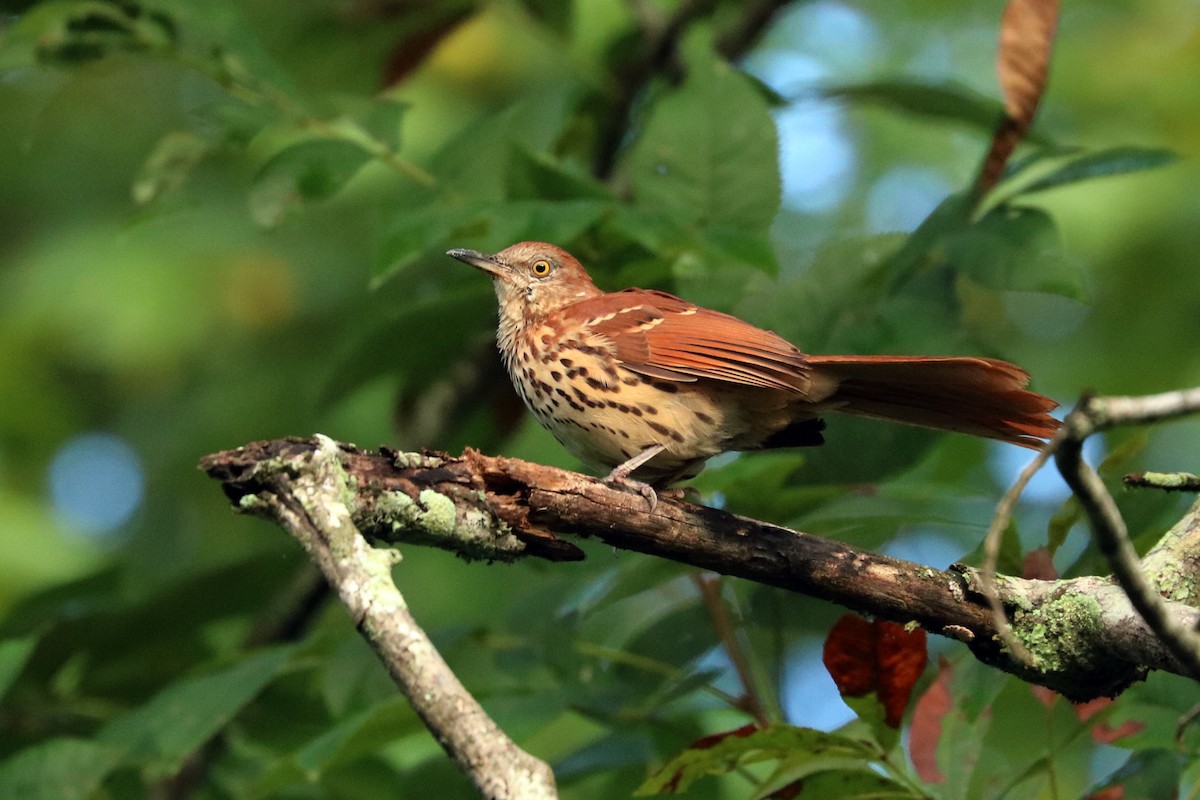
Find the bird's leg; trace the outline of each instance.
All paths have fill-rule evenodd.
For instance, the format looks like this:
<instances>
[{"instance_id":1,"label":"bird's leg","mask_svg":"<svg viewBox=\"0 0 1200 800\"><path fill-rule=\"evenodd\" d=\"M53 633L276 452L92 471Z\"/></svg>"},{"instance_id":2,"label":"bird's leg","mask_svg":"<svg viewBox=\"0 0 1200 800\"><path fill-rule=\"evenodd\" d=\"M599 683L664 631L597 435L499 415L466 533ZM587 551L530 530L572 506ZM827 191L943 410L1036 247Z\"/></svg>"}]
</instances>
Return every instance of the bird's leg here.
<instances>
[{"instance_id":1,"label":"bird's leg","mask_svg":"<svg viewBox=\"0 0 1200 800\"><path fill-rule=\"evenodd\" d=\"M630 478L631 473L665 450L665 445L657 444L651 446L614 468L604 480L605 482L635 489L649 502L651 514L657 508L658 495L650 484Z\"/></svg>"}]
</instances>

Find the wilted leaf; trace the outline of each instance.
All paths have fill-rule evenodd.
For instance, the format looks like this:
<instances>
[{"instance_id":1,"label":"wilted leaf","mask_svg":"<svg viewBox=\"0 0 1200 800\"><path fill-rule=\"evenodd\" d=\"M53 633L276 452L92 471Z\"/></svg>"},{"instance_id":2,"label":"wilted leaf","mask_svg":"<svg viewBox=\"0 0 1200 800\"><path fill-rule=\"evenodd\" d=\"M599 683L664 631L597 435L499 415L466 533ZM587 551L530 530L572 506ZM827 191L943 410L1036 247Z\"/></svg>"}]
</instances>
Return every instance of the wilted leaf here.
<instances>
[{"instance_id":1,"label":"wilted leaf","mask_svg":"<svg viewBox=\"0 0 1200 800\"><path fill-rule=\"evenodd\" d=\"M1059 0L1009 0L1002 17L997 67L1004 98L1005 116L995 133L976 184L976 195L981 196L992 189L1003 174L1005 165L1030 126L1045 88L1058 16Z\"/></svg>"},{"instance_id":2,"label":"wilted leaf","mask_svg":"<svg viewBox=\"0 0 1200 800\"><path fill-rule=\"evenodd\" d=\"M886 712L885 723L893 729L899 728L914 685L921 675L927 662L926 635L923 629L905 630L904 626L884 620L868 621L856 615L847 614L838 621L827 637L823 653L823 661L843 697L859 697L872 693L878 697Z\"/></svg>"},{"instance_id":3,"label":"wilted leaf","mask_svg":"<svg viewBox=\"0 0 1200 800\"><path fill-rule=\"evenodd\" d=\"M1059 0L1009 0L1002 18L998 59L998 72L1007 115L1024 129L1031 123L1045 88L1059 11Z\"/></svg>"}]
</instances>

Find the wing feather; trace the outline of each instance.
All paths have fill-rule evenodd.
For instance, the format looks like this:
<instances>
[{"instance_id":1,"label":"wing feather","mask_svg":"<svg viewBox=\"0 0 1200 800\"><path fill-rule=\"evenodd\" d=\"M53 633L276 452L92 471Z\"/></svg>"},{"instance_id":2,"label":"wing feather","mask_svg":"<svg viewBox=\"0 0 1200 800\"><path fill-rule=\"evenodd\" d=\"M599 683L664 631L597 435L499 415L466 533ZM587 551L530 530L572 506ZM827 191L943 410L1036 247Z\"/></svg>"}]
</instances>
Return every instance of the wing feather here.
<instances>
[{"instance_id":1,"label":"wing feather","mask_svg":"<svg viewBox=\"0 0 1200 800\"><path fill-rule=\"evenodd\" d=\"M625 368L649 377L682 382L706 379L804 394L809 384L811 369L804 355L781 337L728 315L702 308L666 293L632 289L582 301L566 309L573 317L585 320L589 328L612 343L614 353Z\"/></svg>"}]
</instances>

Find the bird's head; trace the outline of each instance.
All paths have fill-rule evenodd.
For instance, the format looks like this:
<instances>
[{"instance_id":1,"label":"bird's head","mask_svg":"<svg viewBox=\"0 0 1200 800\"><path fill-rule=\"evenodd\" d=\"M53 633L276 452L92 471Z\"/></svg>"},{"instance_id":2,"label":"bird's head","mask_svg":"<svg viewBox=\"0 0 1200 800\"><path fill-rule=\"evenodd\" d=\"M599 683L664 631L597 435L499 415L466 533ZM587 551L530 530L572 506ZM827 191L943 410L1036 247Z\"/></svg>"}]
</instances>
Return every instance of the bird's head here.
<instances>
[{"instance_id":1,"label":"bird's head","mask_svg":"<svg viewBox=\"0 0 1200 800\"><path fill-rule=\"evenodd\" d=\"M558 246L542 242L521 242L492 255L466 249L451 249L447 255L484 271L492 277L502 314L519 313L525 317L543 317L565 306L583 299L601 294L577 259Z\"/></svg>"}]
</instances>

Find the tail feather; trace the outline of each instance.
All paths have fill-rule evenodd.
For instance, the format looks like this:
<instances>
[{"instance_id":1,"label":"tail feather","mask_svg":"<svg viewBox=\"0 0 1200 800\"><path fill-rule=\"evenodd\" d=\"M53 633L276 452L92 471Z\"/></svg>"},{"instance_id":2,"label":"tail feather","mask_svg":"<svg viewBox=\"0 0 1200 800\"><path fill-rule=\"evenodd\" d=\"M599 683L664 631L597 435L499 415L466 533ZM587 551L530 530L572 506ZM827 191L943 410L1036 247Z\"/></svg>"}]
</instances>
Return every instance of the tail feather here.
<instances>
[{"instance_id":1,"label":"tail feather","mask_svg":"<svg viewBox=\"0 0 1200 800\"><path fill-rule=\"evenodd\" d=\"M1053 400L1025 389L1030 377L1024 370L1007 362L986 358L883 356L809 356L809 363L822 376L837 384L828 401L841 412L996 439L1035 449L1058 430L1060 423L1047 413L1059 405Z\"/></svg>"}]
</instances>

